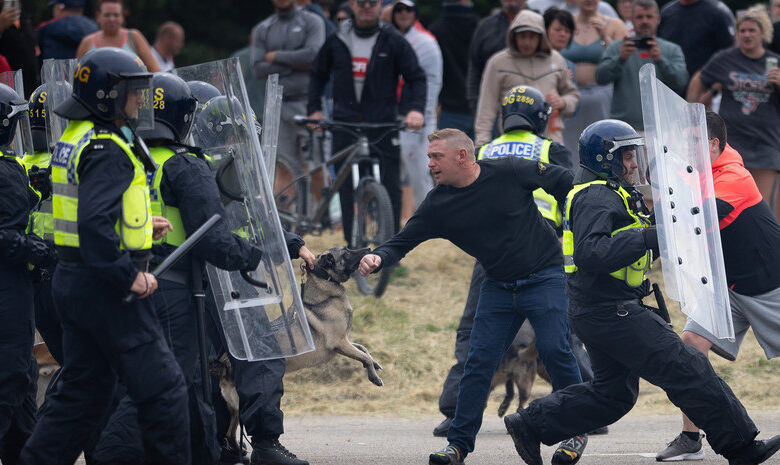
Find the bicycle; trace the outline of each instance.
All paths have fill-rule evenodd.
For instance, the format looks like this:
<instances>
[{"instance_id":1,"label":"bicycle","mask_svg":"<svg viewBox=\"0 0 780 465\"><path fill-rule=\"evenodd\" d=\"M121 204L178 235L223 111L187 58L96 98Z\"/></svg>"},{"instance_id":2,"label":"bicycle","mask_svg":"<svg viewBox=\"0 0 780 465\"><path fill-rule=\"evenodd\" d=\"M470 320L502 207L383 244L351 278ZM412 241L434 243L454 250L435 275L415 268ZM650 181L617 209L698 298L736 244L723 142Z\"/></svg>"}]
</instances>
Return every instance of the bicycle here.
<instances>
[{"instance_id":1,"label":"bicycle","mask_svg":"<svg viewBox=\"0 0 780 465\"><path fill-rule=\"evenodd\" d=\"M309 233L317 234L330 227L329 204L351 172L355 215L351 226L352 232L351 248L376 247L391 238L394 233L394 214L388 193L380 181L379 159L371 154L367 130L386 129L374 142L381 140L391 133L406 128L402 122L374 123L358 123L311 119L297 115L294 120L297 125L306 125L309 132L309 154L313 152L315 131L307 126L314 125L331 132L343 131L355 136L355 142L327 159L317 163L311 154L308 158L309 166L306 172L296 159L279 154L277 158L277 172L280 167L289 172L293 179L282 186L274 188L274 195L280 219L284 227L302 236ZM386 289L392 271L392 267L386 267L366 278L356 272L352 275L361 294L380 297ZM316 200L311 182L320 172L325 180L321 198ZM343 161L341 167L331 179L329 168Z\"/></svg>"}]
</instances>

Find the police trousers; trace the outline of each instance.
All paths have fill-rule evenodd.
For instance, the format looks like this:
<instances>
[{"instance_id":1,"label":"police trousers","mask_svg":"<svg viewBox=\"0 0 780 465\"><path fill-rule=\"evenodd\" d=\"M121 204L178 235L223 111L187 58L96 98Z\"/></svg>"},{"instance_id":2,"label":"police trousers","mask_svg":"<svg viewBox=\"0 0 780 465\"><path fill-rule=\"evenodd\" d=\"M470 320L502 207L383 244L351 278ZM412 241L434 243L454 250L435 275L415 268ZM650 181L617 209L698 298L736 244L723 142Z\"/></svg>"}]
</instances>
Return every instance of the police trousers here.
<instances>
[{"instance_id":1,"label":"police trousers","mask_svg":"<svg viewBox=\"0 0 780 465\"><path fill-rule=\"evenodd\" d=\"M715 452L726 456L751 442L758 432L746 411L727 384L716 375L706 356L684 343L664 320L642 306L635 300L589 306L569 305L570 325L584 343L590 355L595 378L589 382L573 385L531 402L527 409L537 436L543 444L551 445L584 431L590 431L615 422L631 410L637 400L640 377L665 390L670 401L683 411L698 427L705 431L709 442Z\"/></svg>"},{"instance_id":2,"label":"police trousers","mask_svg":"<svg viewBox=\"0 0 780 465\"><path fill-rule=\"evenodd\" d=\"M52 283L55 306L62 323L64 361L57 387L47 399L47 407L21 454L20 461L26 465L72 465L99 428L112 400L117 375L125 386L138 411L138 419L145 449L150 461L156 464L189 464L191 460L186 386L181 370L166 343L150 300L142 299L130 305L122 304L123 292L109 286L92 271L82 266L58 264Z\"/></svg>"},{"instance_id":3,"label":"police trousers","mask_svg":"<svg viewBox=\"0 0 780 465\"><path fill-rule=\"evenodd\" d=\"M0 261L0 460L5 465L15 464L23 445L34 428L36 411L35 394L37 387L37 366L32 354L34 334L33 300L32 285L24 266L12 264Z\"/></svg>"},{"instance_id":4,"label":"police trousers","mask_svg":"<svg viewBox=\"0 0 780 465\"><path fill-rule=\"evenodd\" d=\"M210 289L206 301L207 305L209 336L212 347L212 354L217 360L222 354L227 352L234 371L234 381L239 399L239 415L241 423L253 442L276 439L284 433L283 422L283 413L281 409L281 399L284 393L283 378L286 368L286 359L273 359L253 362L235 359L228 351L221 323ZM217 421L217 435L219 439L225 437L230 419L226 404L220 393L217 379L213 377L212 394Z\"/></svg>"},{"instance_id":5,"label":"police trousers","mask_svg":"<svg viewBox=\"0 0 780 465\"><path fill-rule=\"evenodd\" d=\"M187 386L190 427L190 439L193 465L210 465L216 462L219 457L219 447L217 443L214 412L210 404L210 399L204 399L200 372L196 312L192 299L192 291L189 285L171 281L161 277L157 291L150 297L160 322L165 339L173 353L184 376ZM124 394L111 416L101 435L92 457L99 464L115 464L120 463L139 464L144 463L144 448L138 422L138 411L130 397Z\"/></svg>"}]
</instances>

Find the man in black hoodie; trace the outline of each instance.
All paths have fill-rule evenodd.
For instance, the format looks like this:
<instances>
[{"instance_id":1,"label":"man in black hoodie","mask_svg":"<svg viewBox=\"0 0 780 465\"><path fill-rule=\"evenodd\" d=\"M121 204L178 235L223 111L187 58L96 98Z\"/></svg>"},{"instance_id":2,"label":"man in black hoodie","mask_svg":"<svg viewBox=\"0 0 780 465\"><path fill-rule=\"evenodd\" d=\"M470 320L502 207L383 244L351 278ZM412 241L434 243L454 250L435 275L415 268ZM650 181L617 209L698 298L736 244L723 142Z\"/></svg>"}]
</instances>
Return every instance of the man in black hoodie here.
<instances>
[{"instance_id":1,"label":"man in black hoodie","mask_svg":"<svg viewBox=\"0 0 780 465\"><path fill-rule=\"evenodd\" d=\"M468 64L468 56L462 52L468 49L479 21L479 16L474 13L472 3L467 0L443 0L443 11L440 17L428 28L438 41L443 57L443 83L439 98L441 108L439 116L439 128L455 128L463 131L473 139L473 120L474 116L467 102L463 97L466 92L466 83Z\"/></svg>"},{"instance_id":2,"label":"man in black hoodie","mask_svg":"<svg viewBox=\"0 0 780 465\"><path fill-rule=\"evenodd\" d=\"M349 4L354 12L352 19L342 23L338 32L329 36L312 64L307 111L310 118L322 119L322 98L327 83L333 78L333 120L357 122L393 122L398 114L397 88L399 74L407 84L409 109L404 121L409 129L416 130L423 126L426 95L426 78L409 43L394 28L379 22L380 0L350 0ZM401 195L400 182L400 153L397 133L392 133L378 141L374 140L385 130L368 131L373 154L379 155L382 182L390 197L394 213L395 231L399 230L399 220ZM346 242L350 244L353 215L352 179L350 175L339 191L341 204L343 230ZM337 152L355 141L350 134L338 132L333 135L333 152Z\"/></svg>"}]
</instances>

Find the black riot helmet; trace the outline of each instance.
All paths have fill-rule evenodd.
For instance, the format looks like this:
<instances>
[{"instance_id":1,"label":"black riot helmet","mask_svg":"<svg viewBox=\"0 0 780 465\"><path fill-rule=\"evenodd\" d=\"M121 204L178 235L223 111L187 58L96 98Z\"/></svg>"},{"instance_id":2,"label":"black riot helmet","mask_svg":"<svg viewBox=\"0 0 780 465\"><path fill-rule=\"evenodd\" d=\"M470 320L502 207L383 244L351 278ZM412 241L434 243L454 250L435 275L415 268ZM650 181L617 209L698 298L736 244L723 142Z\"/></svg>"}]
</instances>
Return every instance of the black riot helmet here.
<instances>
[{"instance_id":1,"label":"black riot helmet","mask_svg":"<svg viewBox=\"0 0 780 465\"><path fill-rule=\"evenodd\" d=\"M50 94L49 86L53 85L62 88L63 94L70 95L72 91L72 86L68 83L64 81L55 81L53 84L49 83L43 84L37 88L31 95L29 101L29 117L34 151L39 152L46 152L51 150L48 144L47 133L49 121L52 115L48 114L48 108L47 101Z\"/></svg>"},{"instance_id":2,"label":"black riot helmet","mask_svg":"<svg viewBox=\"0 0 780 465\"><path fill-rule=\"evenodd\" d=\"M0 83L0 147L9 147L13 141L16 134L18 123L21 119L27 117L28 104L15 90L8 86Z\"/></svg>"},{"instance_id":3,"label":"black riot helmet","mask_svg":"<svg viewBox=\"0 0 780 465\"><path fill-rule=\"evenodd\" d=\"M138 57L123 49L112 47L103 47L90 51L81 58L74 74L72 96L54 110L57 114L72 120L83 120L92 117L111 123L118 119L140 129L153 126L153 117L150 92L152 76ZM129 98L136 100L127 106Z\"/></svg>"},{"instance_id":4,"label":"black riot helmet","mask_svg":"<svg viewBox=\"0 0 780 465\"><path fill-rule=\"evenodd\" d=\"M546 101L544 96L540 91L533 87L527 86L516 86L508 91L504 96L502 100L501 110L502 118L502 127L504 132L519 129L525 129L530 131L539 136L543 136L546 130L551 111L551 107Z\"/></svg>"},{"instance_id":5,"label":"black riot helmet","mask_svg":"<svg viewBox=\"0 0 780 465\"><path fill-rule=\"evenodd\" d=\"M186 82L194 98L197 99L199 107L203 107L208 100L221 95L220 91L213 85L203 81L192 80Z\"/></svg>"},{"instance_id":6,"label":"black riot helmet","mask_svg":"<svg viewBox=\"0 0 780 465\"><path fill-rule=\"evenodd\" d=\"M591 124L582 131L579 141L579 147L580 165L588 169L602 179L615 179L625 187L647 183L647 159L644 144L644 138L629 124L619 120L605 119Z\"/></svg>"},{"instance_id":7,"label":"black riot helmet","mask_svg":"<svg viewBox=\"0 0 780 465\"><path fill-rule=\"evenodd\" d=\"M152 84L153 105L155 125L151 130L139 130L139 136L148 140L167 140L181 143L185 142L191 129L197 107L197 102L186 82L177 76L169 73L158 72L154 74Z\"/></svg>"},{"instance_id":8,"label":"black riot helmet","mask_svg":"<svg viewBox=\"0 0 780 465\"><path fill-rule=\"evenodd\" d=\"M203 148L226 146L238 140L245 140L249 132L247 117L237 97L228 98L220 95L206 102L196 116L194 135L196 145Z\"/></svg>"}]
</instances>

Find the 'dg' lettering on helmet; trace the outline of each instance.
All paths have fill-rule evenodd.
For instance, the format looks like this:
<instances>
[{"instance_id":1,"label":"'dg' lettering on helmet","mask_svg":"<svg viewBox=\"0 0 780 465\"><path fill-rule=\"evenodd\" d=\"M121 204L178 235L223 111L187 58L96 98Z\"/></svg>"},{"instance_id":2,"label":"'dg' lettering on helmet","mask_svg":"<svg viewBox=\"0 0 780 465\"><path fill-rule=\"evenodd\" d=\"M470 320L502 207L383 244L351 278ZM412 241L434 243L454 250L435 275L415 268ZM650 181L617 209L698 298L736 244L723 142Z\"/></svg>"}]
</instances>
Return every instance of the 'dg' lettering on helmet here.
<instances>
[{"instance_id":1,"label":"'dg' lettering on helmet","mask_svg":"<svg viewBox=\"0 0 780 465\"><path fill-rule=\"evenodd\" d=\"M33 147L36 152L46 152L50 151L46 134L48 123L48 119L52 116L47 113L47 99L51 93L48 86L53 85L60 87L64 94L70 95L72 91L72 87L68 82L62 81L56 81L53 83L46 83L36 88L29 98L29 116L32 138Z\"/></svg>"},{"instance_id":2,"label":"'dg' lettering on helmet","mask_svg":"<svg viewBox=\"0 0 780 465\"><path fill-rule=\"evenodd\" d=\"M237 140L247 136L249 128L246 115L238 98L234 96L230 98L220 95L207 101L197 114L195 122L194 137L197 145L203 148L216 147L229 145L231 140Z\"/></svg>"},{"instance_id":3,"label":"'dg' lettering on helmet","mask_svg":"<svg viewBox=\"0 0 780 465\"><path fill-rule=\"evenodd\" d=\"M529 86L516 86L508 91L502 99L501 111L502 117L502 127L504 132L519 129L527 129L539 136L543 136L546 130L551 111L551 107L546 101L543 94L536 88Z\"/></svg>"},{"instance_id":4,"label":"'dg' lettering on helmet","mask_svg":"<svg viewBox=\"0 0 780 465\"><path fill-rule=\"evenodd\" d=\"M112 122L117 119L128 118L124 110L129 92L138 89L149 89L153 75L148 72L140 58L125 50L113 47L103 47L89 51L80 59L73 78L73 92L70 98L53 110L58 114L72 120L83 120L91 116L107 122Z\"/></svg>"},{"instance_id":5,"label":"'dg' lettering on helmet","mask_svg":"<svg viewBox=\"0 0 780 465\"><path fill-rule=\"evenodd\" d=\"M0 84L0 147L8 147L14 139L17 129L17 122L22 118L26 116L25 113L28 109L28 103L12 88L4 84Z\"/></svg>"},{"instance_id":6,"label":"'dg' lettering on helmet","mask_svg":"<svg viewBox=\"0 0 780 465\"><path fill-rule=\"evenodd\" d=\"M634 129L631 125L620 120L606 119L591 124L583 130L579 139L579 148L580 164L603 178L611 178L616 177L622 180L624 171L622 149L628 147L644 146L644 140Z\"/></svg>"},{"instance_id":7,"label":"'dg' lettering on helmet","mask_svg":"<svg viewBox=\"0 0 780 465\"><path fill-rule=\"evenodd\" d=\"M158 72L154 74L152 82L152 91L155 126L149 130L139 130L139 136L147 140L168 140L183 143L187 139L194 120L195 113L197 109L197 102L186 82L179 77L169 73Z\"/></svg>"}]
</instances>

